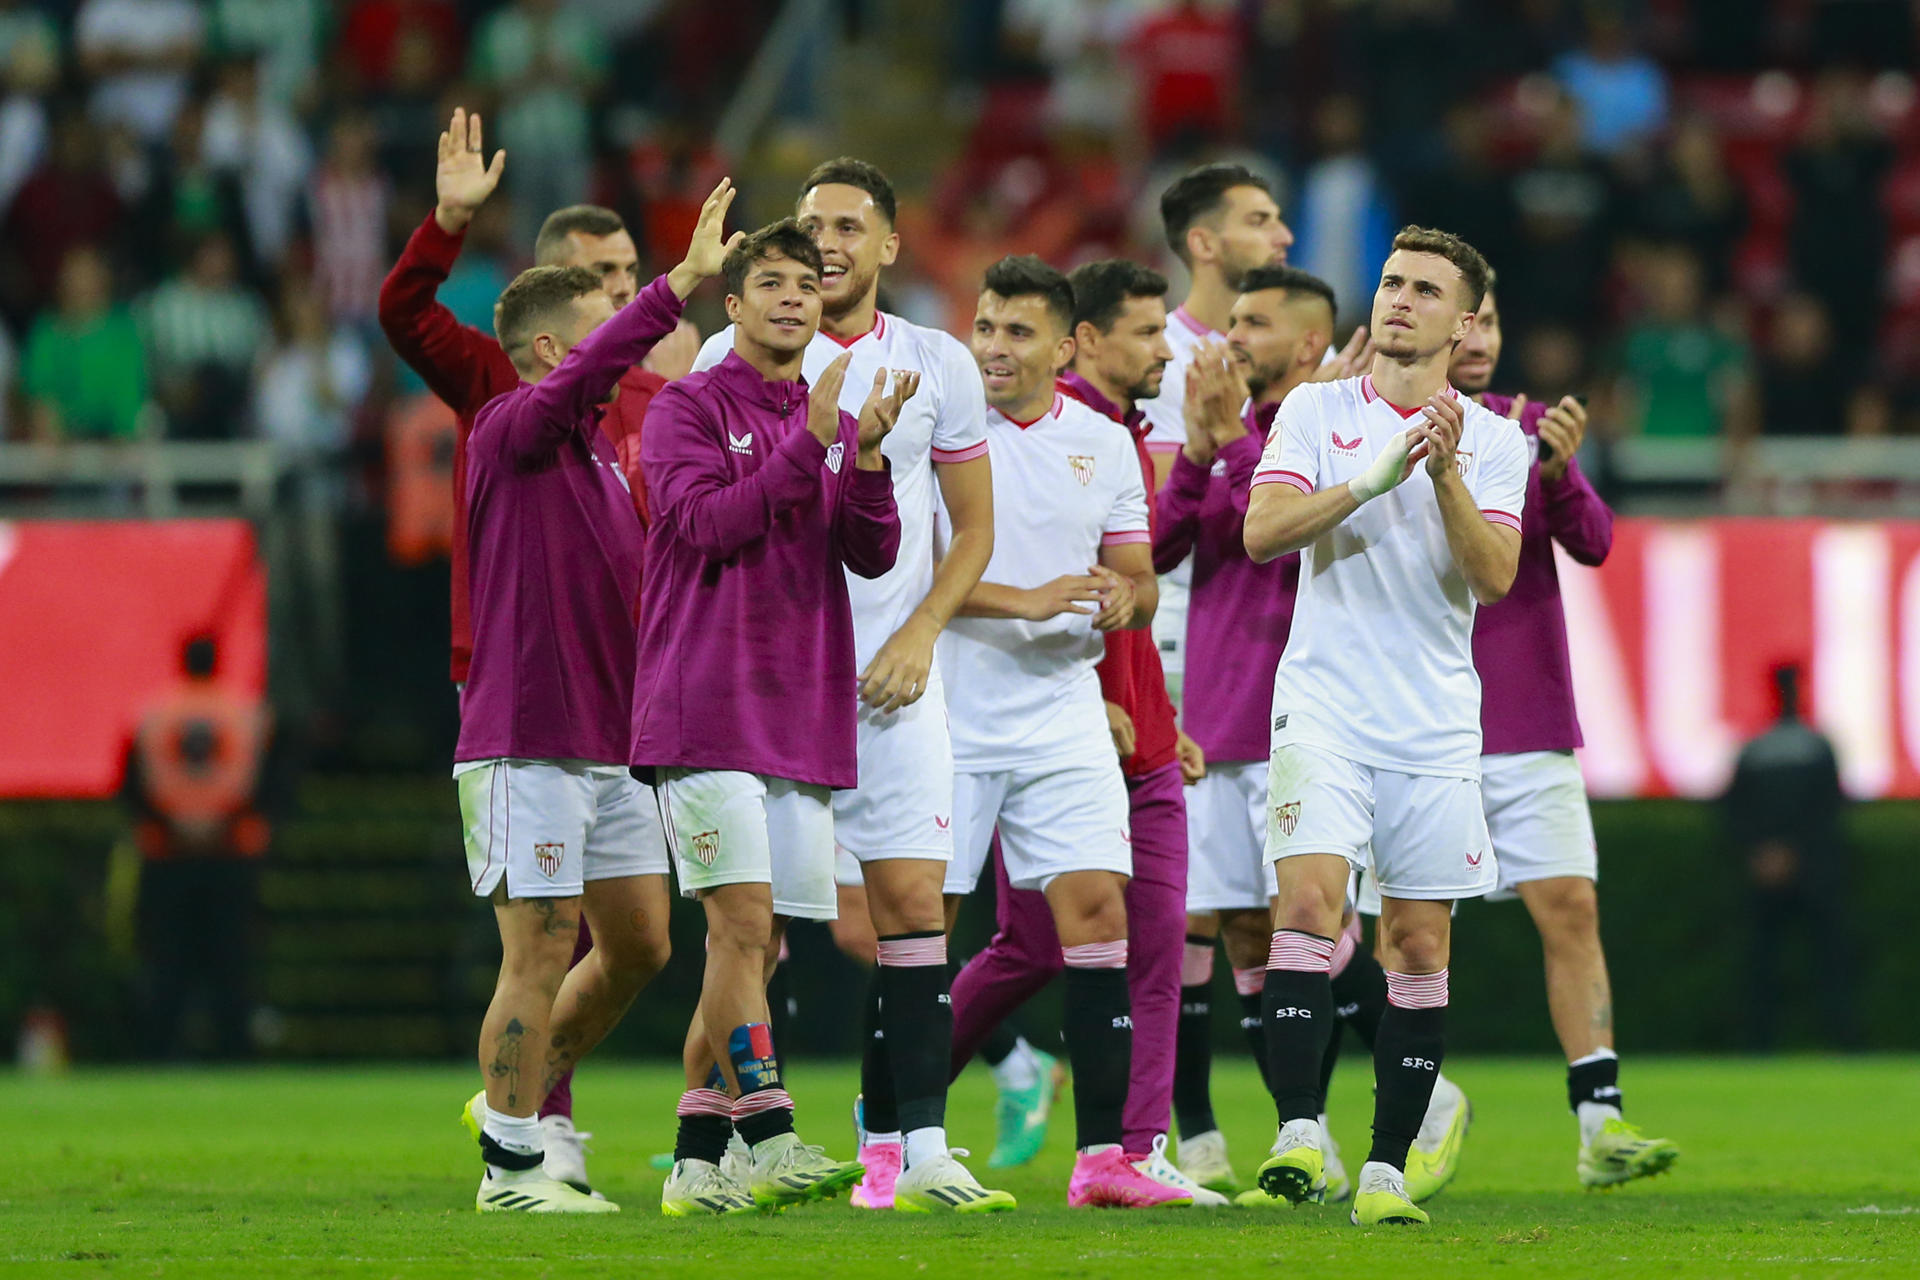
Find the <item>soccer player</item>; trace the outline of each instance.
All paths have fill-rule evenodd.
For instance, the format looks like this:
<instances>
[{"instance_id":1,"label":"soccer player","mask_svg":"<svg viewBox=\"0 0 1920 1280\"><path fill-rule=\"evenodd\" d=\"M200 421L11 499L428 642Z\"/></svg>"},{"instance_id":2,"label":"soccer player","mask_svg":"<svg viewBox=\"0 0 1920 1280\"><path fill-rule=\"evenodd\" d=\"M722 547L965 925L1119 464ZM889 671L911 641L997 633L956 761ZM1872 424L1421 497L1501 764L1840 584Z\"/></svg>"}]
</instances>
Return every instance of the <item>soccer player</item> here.
<instances>
[{"instance_id":1,"label":"soccer player","mask_svg":"<svg viewBox=\"0 0 1920 1280\"><path fill-rule=\"evenodd\" d=\"M1524 440L1513 423L1456 394L1446 382L1451 355L1470 330L1485 291L1487 265L1475 249L1449 233L1409 227L1397 235L1372 302L1374 355L1367 377L1298 387L1283 403L1254 478L1243 534L1249 556L1259 564L1300 549L1301 578L1290 635L1274 683L1265 857L1274 867L1276 895L1264 998L1269 1087L1283 1123L1271 1157L1259 1169L1261 1189L1296 1203L1325 1190L1319 1078L1334 1014L1330 972L1346 904L1349 868L1371 865L1380 884L1388 1001L1374 1044L1376 1092L1372 1150L1359 1175L1351 1218L1358 1224L1423 1222L1427 1215L1407 1197L1403 1172L1443 1056L1451 902L1492 889L1498 879L1479 794L1480 690L1470 651L1474 606L1499 601L1512 585L1518 562L1527 462Z\"/></svg>"},{"instance_id":2,"label":"soccer player","mask_svg":"<svg viewBox=\"0 0 1920 1280\"><path fill-rule=\"evenodd\" d=\"M1065 1037L1073 1071L1078 1153L1067 1196L1072 1206L1191 1205L1191 1195L1143 1174L1123 1146L1134 1035L1127 971L1129 930L1124 890L1133 865L1127 795L1095 670L1106 633L1149 626L1157 593L1148 550L1148 516L1139 463L1131 444L1112 422L1056 389L1055 378L1073 356L1074 294L1065 276L1034 257L1008 257L986 271L971 339L989 407L986 430L994 461L995 542L989 567L941 641L940 664L952 680L950 706L955 762L954 854L944 888L956 900L976 886L997 823L1006 878L1013 888L1043 891L1066 974ZM956 1029L969 1023L967 972L954 990Z\"/></svg>"},{"instance_id":3,"label":"soccer player","mask_svg":"<svg viewBox=\"0 0 1920 1280\"><path fill-rule=\"evenodd\" d=\"M817 166L803 183L794 217L821 251L820 327L801 358L802 375L816 382L836 359L848 357L840 407L857 413L878 369L911 370L921 381L884 442L902 534L896 566L876 579L847 574L859 674L857 727L858 787L833 793L839 914L871 922L876 944L863 960L877 965L868 995L860 1109L862 1181L850 1199L859 1208L975 1212L1013 1208L1012 1196L984 1189L950 1153L944 1125L952 1024L942 884L952 854L953 768L944 690L933 646L987 564L993 544L992 483L984 429L985 407L977 366L958 340L877 309L880 273L898 254L895 193L884 173L865 161L840 157ZM936 482L952 533L936 569L933 539ZM736 339L731 329L708 339L695 368L718 365Z\"/></svg>"},{"instance_id":4,"label":"soccer player","mask_svg":"<svg viewBox=\"0 0 1920 1280\"><path fill-rule=\"evenodd\" d=\"M1610 983L1598 927L1596 846L1584 784L1573 750L1583 744L1573 697L1564 611L1559 592L1554 542L1580 564L1600 565L1611 547L1612 513L1583 474L1574 456L1584 438L1587 414L1580 401L1568 395L1552 406L1489 393L1503 344L1492 279L1473 328L1452 357L1452 384L1491 410L1518 421L1532 452L1518 572L1508 597L1476 615L1473 659L1483 678L1481 774L1486 818L1500 872L1496 899L1521 899L1541 936L1550 1016L1567 1061L1569 1099L1581 1131L1576 1173L1583 1186L1607 1186L1662 1172L1679 1157L1675 1143L1647 1136L1623 1119L1613 1035Z\"/></svg>"},{"instance_id":5,"label":"soccer player","mask_svg":"<svg viewBox=\"0 0 1920 1280\"><path fill-rule=\"evenodd\" d=\"M625 769L633 688L634 604L640 586L641 530L625 480L599 420L622 375L677 325L684 299L722 264L722 228L733 188L723 179L704 206L684 261L617 312L594 272L578 267L534 267L518 276L496 304L495 332L524 381L479 411L469 444L470 583L475 635L455 764L473 891L493 902L504 951L499 980L482 1027L479 1058L486 1088L467 1113L481 1116L479 1142L487 1166L475 1203L484 1210L596 1213L618 1208L547 1175L538 1110L556 1075L600 1041L664 959L652 922L667 917L666 861L646 835L645 794ZM596 927L592 952L570 968L582 912Z\"/></svg>"},{"instance_id":6,"label":"soccer player","mask_svg":"<svg viewBox=\"0 0 1920 1280\"><path fill-rule=\"evenodd\" d=\"M1187 1195L1196 1205L1221 1206L1225 1198L1187 1179L1164 1155L1170 1116L1187 870L1185 798L1173 711L1150 631L1109 630L1096 668L1115 751L1120 757L1128 791L1132 870L1124 892L1128 938L1128 978L1134 1033L1122 1144L1139 1170ZM1145 487L1152 479L1138 404L1157 394L1168 358L1164 277L1128 260L1083 264L1068 277L1074 301L1074 360L1058 379L1058 389L1126 433ZM997 932L989 948L971 960L955 985L956 1005L965 1015L956 1025L956 1063L963 1063L991 1028L1050 981L1062 966L1061 950L1045 896L1009 885L1003 858L998 867Z\"/></svg>"},{"instance_id":7,"label":"soccer player","mask_svg":"<svg viewBox=\"0 0 1920 1280\"><path fill-rule=\"evenodd\" d=\"M472 649L467 550L467 446L475 416L486 403L520 385L521 376L494 336L461 324L435 297L457 258L469 223L497 186L504 169L504 151L485 159L481 117L457 108L438 142L435 208L417 228L380 290L378 315L392 348L457 415L453 465L454 507L451 565L451 678L458 687L466 682ZM640 289L637 251L618 214L598 206L580 205L554 211L543 225L535 245L536 266L579 266L593 271L616 309L626 306ZM639 430L649 402L667 380L647 367L678 341L678 333L657 344L644 361L621 374L618 394L605 408L598 425L614 447L632 493L632 503L644 526L648 516L638 456ZM570 1067L559 1076L541 1108L548 1173L590 1193L582 1135L573 1128ZM645 841L664 858L665 845L652 802L641 805ZM668 944L665 916L649 919L650 948L664 964ZM583 922L575 962L591 949L591 929Z\"/></svg>"},{"instance_id":8,"label":"soccer player","mask_svg":"<svg viewBox=\"0 0 1920 1280\"><path fill-rule=\"evenodd\" d=\"M1186 727L1205 754L1205 774L1195 783L1188 802L1190 916L1218 922L1242 1006L1241 1025L1265 1080L1265 1043L1261 1004L1271 933L1273 879L1263 860L1269 733L1266 711L1275 670L1286 645L1300 570L1297 551L1260 565L1247 556L1242 533L1251 482L1282 400L1319 371L1331 343L1336 308L1331 286L1304 271L1271 265L1247 272L1230 317L1225 350L1198 348L1187 378L1186 440L1157 498L1156 569L1192 559L1188 663L1198 677L1185 700ZM1180 1126L1179 1164L1185 1174L1216 1192L1238 1189L1222 1136L1214 1120L1210 1096L1209 1000L1214 944L1189 940L1183 967L1181 1056L1173 1103ZM1353 1023L1369 1045L1386 998L1384 973L1348 930L1343 932L1331 967L1336 1010ZM1343 1200L1352 1187L1322 1115L1328 1201ZM1329 1079L1340 1038L1336 1027L1321 1076ZM1273 1202L1257 1189L1238 1198L1243 1205Z\"/></svg>"},{"instance_id":9,"label":"soccer player","mask_svg":"<svg viewBox=\"0 0 1920 1280\"><path fill-rule=\"evenodd\" d=\"M702 1086L694 1069L679 1104L680 1130L661 1206L670 1217L732 1211L744 1190L718 1166L735 1128L752 1151L751 1200L778 1206L832 1194L861 1176L859 1163L834 1161L799 1140L769 1025L764 982L786 918L832 919L834 834L830 793L856 783L855 640L845 570L875 580L894 567L902 535L882 443L918 384L917 373L876 371L857 419L838 407L850 355L834 361L811 387L801 378L804 356L820 321L822 262L817 245L788 218L749 235L729 249L724 266L735 347L721 363L671 384L655 399L641 447L656 516L649 530L632 717L632 765L655 780L682 893L702 901L709 946L698 1015L727 1091Z\"/></svg>"},{"instance_id":10,"label":"soccer player","mask_svg":"<svg viewBox=\"0 0 1920 1280\"><path fill-rule=\"evenodd\" d=\"M1249 271L1284 264L1294 239L1266 179L1239 164L1209 164L1190 171L1167 188L1159 200L1166 244L1191 274L1186 300L1171 313L1167 336L1172 353L1158 396L1141 404L1150 429L1146 445L1154 460L1156 485L1164 485L1175 458L1188 441L1184 418L1186 374L1201 345L1222 342ZM1162 569L1160 604L1155 616L1154 634L1178 700L1185 670L1191 565L1183 558ZM1206 1080L1193 1078L1210 1050L1211 1003L1184 999L1176 1061L1176 1096L1193 1097L1206 1091ZM1187 942L1192 956L1211 955L1220 926L1213 912L1198 912L1187 921ZM1362 327L1337 362L1318 373L1319 377L1343 376L1367 339ZM1213 1170L1226 1162L1223 1151Z\"/></svg>"}]
</instances>

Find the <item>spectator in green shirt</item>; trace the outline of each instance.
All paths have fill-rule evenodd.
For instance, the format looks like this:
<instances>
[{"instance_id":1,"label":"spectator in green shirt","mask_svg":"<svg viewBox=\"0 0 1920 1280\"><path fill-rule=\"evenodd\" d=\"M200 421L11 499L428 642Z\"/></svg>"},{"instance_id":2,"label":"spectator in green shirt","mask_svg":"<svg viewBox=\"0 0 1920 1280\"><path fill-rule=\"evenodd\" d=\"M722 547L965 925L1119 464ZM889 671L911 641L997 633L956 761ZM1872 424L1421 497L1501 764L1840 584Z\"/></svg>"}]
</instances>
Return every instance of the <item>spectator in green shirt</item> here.
<instances>
[{"instance_id":1,"label":"spectator in green shirt","mask_svg":"<svg viewBox=\"0 0 1920 1280\"><path fill-rule=\"evenodd\" d=\"M140 412L148 396L145 357L138 328L128 308L112 301L110 269L100 252L89 245L72 248L61 261L54 307L42 312L33 324L26 348L22 379L34 436L50 440L132 440L138 433Z\"/></svg>"},{"instance_id":2,"label":"spectator in green shirt","mask_svg":"<svg viewBox=\"0 0 1920 1280\"><path fill-rule=\"evenodd\" d=\"M1708 319L1703 306L1703 266L1691 250L1676 245L1659 247L1646 253L1642 273L1650 309L1627 333L1620 354L1621 385L1624 419L1644 435L1662 437L1713 437L1723 434L1739 440L1752 435L1756 421L1750 348L1744 339L1728 332Z\"/></svg>"}]
</instances>

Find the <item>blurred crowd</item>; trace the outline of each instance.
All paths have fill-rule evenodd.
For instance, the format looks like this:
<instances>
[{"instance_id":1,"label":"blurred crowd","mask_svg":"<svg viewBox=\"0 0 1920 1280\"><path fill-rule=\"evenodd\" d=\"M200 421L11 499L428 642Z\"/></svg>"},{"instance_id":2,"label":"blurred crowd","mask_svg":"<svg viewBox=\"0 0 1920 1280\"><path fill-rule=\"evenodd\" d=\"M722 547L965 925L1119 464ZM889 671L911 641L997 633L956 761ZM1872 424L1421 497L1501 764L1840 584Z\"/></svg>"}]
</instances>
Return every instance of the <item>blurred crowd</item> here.
<instances>
[{"instance_id":1,"label":"blurred crowd","mask_svg":"<svg viewBox=\"0 0 1920 1280\"><path fill-rule=\"evenodd\" d=\"M1494 261L1510 343L1506 379L1537 395L1592 394L1602 430L1668 436L1920 432L1920 137L1914 0L976 0L948 5L940 65L948 117L929 186L902 216L907 249L888 302L917 319L965 324L981 267L1010 248L1073 264L1119 252L1167 263L1153 196L1182 167L1230 155L1273 174L1297 240L1291 259L1337 286L1345 324L1361 321L1390 230L1410 220L1460 231ZM378 439L395 398L421 390L386 352L373 319L379 280L430 202L434 139L455 102L484 112L491 146L509 150L504 194L484 208L442 297L465 322L485 326L549 209L586 199L620 210L649 262L674 252L726 160L712 135L777 0L0 0L0 439L267 438L322 459ZM885 0L827 7L849 28L888 10ZM889 74L884 37L857 47ZM748 217L782 211L764 191Z\"/></svg>"},{"instance_id":2,"label":"blurred crowd","mask_svg":"<svg viewBox=\"0 0 1920 1280\"><path fill-rule=\"evenodd\" d=\"M1390 230L1409 221L1461 232L1493 261L1510 345L1505 380L1536 394L1592 393L1602 430L1666 436L1920 432L1920 111L1915 102L1916 6L1913 0L1005 0L973 9L962 62L981 89L978 122L937 201L936 229L988 260L1003 246L1034 250L1062 262L1157 249L1152 193L1193 160L1228 154L1273 174L1297 242L1289 259L1335 284L1345 324L1362 322ZM969 281L954 279L955 299L971 297Z\"/></svg>"},{"instance_id":3,"label":"blurred crowd","mask_svg":"<svg viewBox=\"0 0 1920 1280\"><path fill-rule=\"evenodd\" d=\"M435 140L455 102L487 112L492 143L512 153L504 194L487 210L442 298L467 322L490 328L493 298L528 257L541 216L556 206L590 199L622 209L637 232L660 232L677 245L712 180L703 142L738 78L743 37L778 7L776 0L493 0L0 0L0 439L121 441L146 436L196 440L267 438L319 459L340 460L359 442L374 443L394 398L420 389L387 353L374 320L379 284L408 233L431 206Z\"/></svg>"}]
</instances>

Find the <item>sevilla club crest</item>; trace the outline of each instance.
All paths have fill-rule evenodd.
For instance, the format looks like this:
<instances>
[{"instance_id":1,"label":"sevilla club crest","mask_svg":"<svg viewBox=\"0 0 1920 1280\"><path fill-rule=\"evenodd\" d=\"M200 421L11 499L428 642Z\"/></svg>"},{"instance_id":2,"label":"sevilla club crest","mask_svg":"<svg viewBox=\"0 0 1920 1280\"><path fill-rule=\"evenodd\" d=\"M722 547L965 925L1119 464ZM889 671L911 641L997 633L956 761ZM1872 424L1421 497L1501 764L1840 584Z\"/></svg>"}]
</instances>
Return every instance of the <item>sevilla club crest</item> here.
<instances>
[{"instance_id":1,"label":"sevilla club crest","mask_svg":"<svg viewBox=\"0 0 1920 1280\"><path fill-rule=\"evenodd\" d=\"M1274 808L1276 823L1281 834L1286 837L1291 837L1296 830L1301 808L1301 802L1296 801L1284 803Z\"/></svg>"},{"instance_id":2,"label":"sevilla club crest","mask_svg":"<svg viewBox=\"0 0 1920 1280\"><path fill-rule=\"evenodd\" d=\"M536 843L533 848L535 859L543 874L550 878L557 873L562 863L564 851L564 843Z\"/></svg>"},{"instance_id":3,"label":"sevilla club crest","mask_svg":"<svg viewBox=\"0 0 1920 1280\"><path fill-rule=\"evenodd\" d=\"M1095 464L1095 458L1090 455L1069 455L1068 460L1074 475L1083 486L1089 485L1094 476Z\"/></svg>"},{"instance_id":4,"label":"sevilla club crest","mask_svg":"<svg viewBox=\"0 0 1920 1280\"><path fill-rule=\"evenodd\" d=\"M1459 474L1464 478L1468 473L1474 456L1471 451L1456 451L1456 466Z\"/></svg>"},{"instance_id":5,"label":"sevilla club crest","mask_svg":"<svg viewBox=\"0 0 1920 1280\"><path fill-rule=\"evenodd\" d=\"M844 443L837 441L826 450L826 464L830 472L837 475L841 470L844 454Z\"/></svg>"},{"instance_id":6,"label":"sevilla club crest","mask_svg":"<svg viewBox=\"0 0 1920 1280\"><path fill-rule=\"evenodd\" d=\"M692 857L704 867L711 868L716 860L719 852L719 839L717 829L696 833L691 840Z\"/></svg>"}]
</instances>

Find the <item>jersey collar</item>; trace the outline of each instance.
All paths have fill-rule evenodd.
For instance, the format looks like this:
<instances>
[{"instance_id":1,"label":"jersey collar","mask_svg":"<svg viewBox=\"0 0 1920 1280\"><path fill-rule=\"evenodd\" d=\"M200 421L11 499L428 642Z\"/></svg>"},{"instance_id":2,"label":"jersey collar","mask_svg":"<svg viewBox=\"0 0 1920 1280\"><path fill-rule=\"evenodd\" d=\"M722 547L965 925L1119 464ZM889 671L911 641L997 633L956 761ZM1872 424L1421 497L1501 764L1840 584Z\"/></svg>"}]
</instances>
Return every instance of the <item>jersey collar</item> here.
<instances>
[{"instance_id":1,"label":"jersey collar","mask_svg":"<svg viewBox=\"0 0 1920 1280\"><path fill-rule=\"evenodd\" d=\"M1397 405L1381 396L1375 388L1370 373L1362 377L1361 388L1367 403L1379 402L1395 412L1403 419L1409 419L1422 411L1421 405L1410 408ZM1458 397L1458 393L1452 388L1450 381L1444 387L1445 391Z\"/></svg>"},{"instance_id":2,"label":"jersey collar","mask_svg":"<svg viewBox=\"0 0 1920 1280\"><path fill-rule=\"evenodd\" d=\"M874 325L867 332L844 339L835 336L822 328L818 330L819 334L844 349L848 349L865 338L871 337L877 340L884 338L886 326L886 317L884 313L876 310Z\"/></svg>"},{"instance_id":3,"label":"jersey collar","mask_svg":"<svg viewBox=\"0 0 1920 1280\"><path fill-rule=\"evenodd\" d=\"M1183 304L1174 310L1171 316L1196 336L1204 338L1211 337L1216 338L1225 337L1222 333L1194 317Z\"/></svg>"},{"instance_id":4,"label":"jersey collar","mask_svg":"<svg viewBox=\"0 0 1920 1280\"><path fill-rule=\"evenodd\" d=\"M1048 411L1030 421L1022 421L1011 418L997 410L990 410L990 412L1024 431L1043 421L1058 417L1064 407L1065 397L1058 390Z\"/></svg>"}]
</instances>

